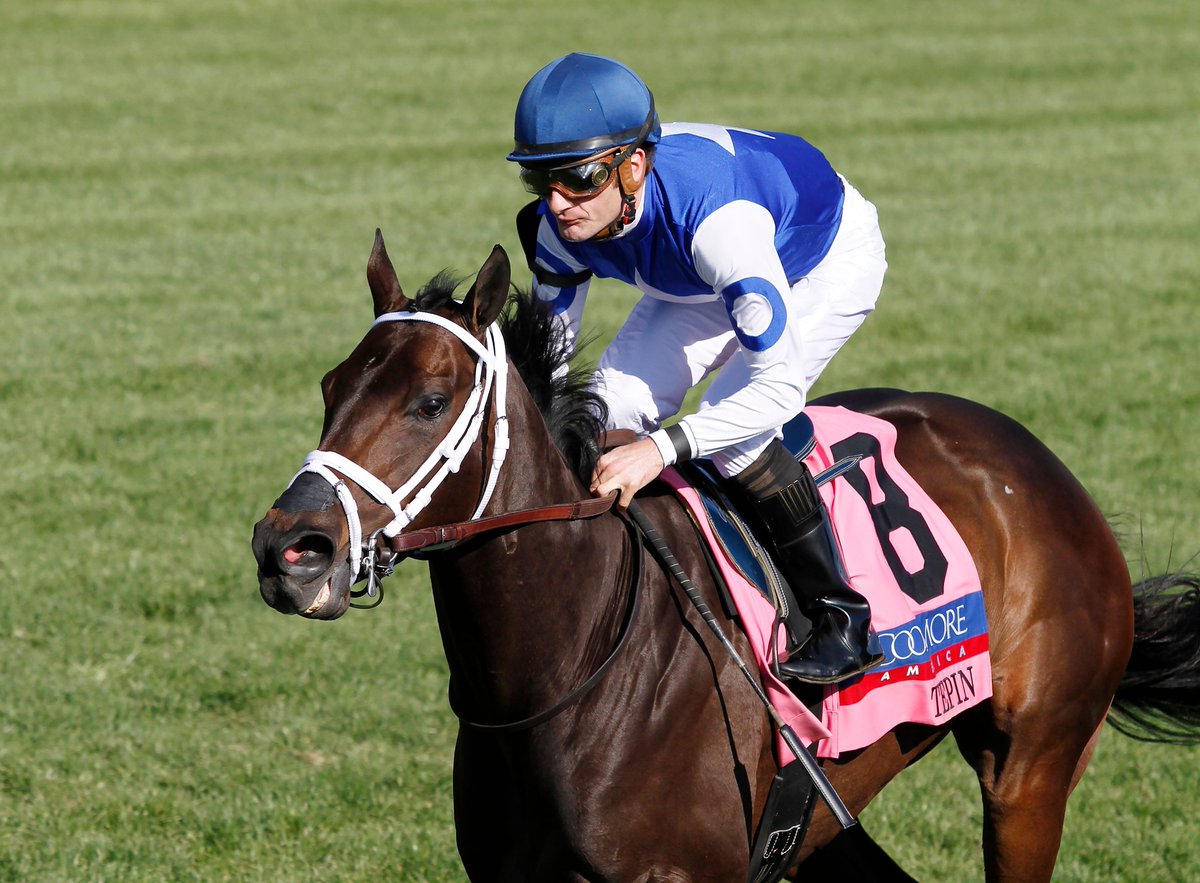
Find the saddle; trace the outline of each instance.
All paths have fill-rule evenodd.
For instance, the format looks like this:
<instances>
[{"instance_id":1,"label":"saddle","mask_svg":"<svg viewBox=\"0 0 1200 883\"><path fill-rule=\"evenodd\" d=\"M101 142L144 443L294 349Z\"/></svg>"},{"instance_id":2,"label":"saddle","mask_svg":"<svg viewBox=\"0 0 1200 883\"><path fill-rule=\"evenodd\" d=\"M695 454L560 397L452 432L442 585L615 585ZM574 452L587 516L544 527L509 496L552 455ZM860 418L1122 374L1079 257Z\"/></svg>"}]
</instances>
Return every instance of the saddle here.
<instances>
[{"instance_id":1,"label":"saddle","mask_svg":"<svg viewBox=\"0 0 1200 883\"><path fill-rule=\"evenodd\" d=\"M714 532L727 559L780 611L787 605L781 598L781 585L784 579L767 546L762 543L735 501L737 497L732 481L721 476L714 463L706 458L677 464L674 468L699 495ZM797 460L802 460L810 454L816 444L811 418L802 413L785 426L783 444ZM818 487L853 468L861 458L858 454L845 457L813 477ZM706 543L702 541L711 569L716 577L725 611L731 618L737 618L737 610Z\"/></svg>"},{"instance_id":2,"label":"saddle","mask_svg":"<svg viewBox=\"0 0 1200 883\"><path fill-rule=\"evenodd\" d=\"M772 674L779 639L777 594L778 572L734 507L713 464L695 461L665 470L659 480L670 487L686 507L731 588L739 624L750 641L769 692L780 709L795 715L790 723L806 744L816 743L817 757L832 758L868 746L900 723L939 725L992 695L985 602L972 555L953 524L895 456L896 428L886 421L839 407L813 406L785 430L785 447L802 456L814 437L808 422L815 426L815 444L804 460L820 487L852 586L869 601L873 626L886 658L880 667L825 688L819 717L808 713L809 696L798 697Z\"/></svg>"}]
</instances>

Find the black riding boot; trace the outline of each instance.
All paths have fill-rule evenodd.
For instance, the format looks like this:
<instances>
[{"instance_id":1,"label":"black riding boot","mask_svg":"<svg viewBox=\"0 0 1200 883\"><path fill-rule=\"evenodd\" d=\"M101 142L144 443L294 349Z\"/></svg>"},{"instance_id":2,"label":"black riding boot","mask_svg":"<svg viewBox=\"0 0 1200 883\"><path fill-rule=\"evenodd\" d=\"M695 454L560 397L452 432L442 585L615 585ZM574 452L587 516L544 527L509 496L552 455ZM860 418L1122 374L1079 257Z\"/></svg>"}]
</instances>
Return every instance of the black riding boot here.
<instances>
[{"instance_id":1,"label":"black riding boot","mask_svg":"<svg viewBox=\"0 0 1200 883\"><path fill-rule=\"evenodd\" d=\"M802 619L797 623L798 605L813 625L807 637L778 667L779 676L811 683L836 683L878 665L884 659L878 640L870 626L870 609L867 600L848 584L824 506L818 494L814 480L804 463L796 461L781 443L775 442L757 461L734 479L753 502L755 512L776 551L775 559L798 604L789 604L786 626L794 641L802 639Z\"/></svg>"}]
</instances>

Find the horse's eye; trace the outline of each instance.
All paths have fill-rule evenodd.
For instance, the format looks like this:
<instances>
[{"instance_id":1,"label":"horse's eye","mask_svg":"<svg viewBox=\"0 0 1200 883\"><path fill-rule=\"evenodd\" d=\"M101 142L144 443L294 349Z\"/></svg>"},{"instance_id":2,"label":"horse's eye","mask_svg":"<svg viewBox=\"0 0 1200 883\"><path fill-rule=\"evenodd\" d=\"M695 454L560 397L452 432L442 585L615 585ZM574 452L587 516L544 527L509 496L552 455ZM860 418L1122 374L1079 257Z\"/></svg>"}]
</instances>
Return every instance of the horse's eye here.
<instances>
[{"instance_id":1,"label":"horse's eye","mask_svg":"<svg viewBox=\"0 0 1200 883\"><path fill-rule=\"evenodd\" d=\"M427 419L434 419L442 415L446 407L446 400L439 396L434 396L426 400L418 407L417 411L420 416Z\"/></svg>"}]
</instances>

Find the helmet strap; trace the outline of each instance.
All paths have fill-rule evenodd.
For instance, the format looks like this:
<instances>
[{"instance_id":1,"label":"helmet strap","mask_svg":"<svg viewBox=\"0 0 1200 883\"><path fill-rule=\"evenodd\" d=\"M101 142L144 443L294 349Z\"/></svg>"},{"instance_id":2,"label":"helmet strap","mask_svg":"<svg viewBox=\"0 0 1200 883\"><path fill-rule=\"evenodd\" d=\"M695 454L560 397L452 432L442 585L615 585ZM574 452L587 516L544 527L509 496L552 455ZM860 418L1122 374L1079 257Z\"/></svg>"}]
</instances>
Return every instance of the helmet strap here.
<instances>
[{"instance_id":1,"label":"helmet strap","mask_svg":"<svg viewBox=\"0 0 1200 883\"><path fill-rule=\"evenodd\" d=\"M622 204L620 213L615 221L602 231L593 237L593 241L602 241L610 238L622 232L626 226L632 223L636 216L636 196L640 183L635 178L630 164L626 158L617 168L617 184L621 194ZM630 155L640 145L636 144L628 151Z\"/></svg>"}]
</instances>

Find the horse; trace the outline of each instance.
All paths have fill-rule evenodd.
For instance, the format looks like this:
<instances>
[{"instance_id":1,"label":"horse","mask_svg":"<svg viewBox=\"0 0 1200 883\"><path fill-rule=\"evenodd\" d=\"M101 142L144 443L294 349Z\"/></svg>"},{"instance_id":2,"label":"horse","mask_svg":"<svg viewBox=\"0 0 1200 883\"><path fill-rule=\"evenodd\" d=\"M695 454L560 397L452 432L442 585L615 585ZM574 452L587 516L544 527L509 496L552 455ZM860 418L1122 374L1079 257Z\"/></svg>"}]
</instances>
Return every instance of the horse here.
<instances>
[{"instance_id":1,"label":"horse","mask_svg":"<svg viewBox=\"0 0 1200 883\"><path fill-rule=\"evenodd\" d=\"M362 592L353 585L365 576L373 595L384 543L426 559L459 729L453 761L453 804L458 850L472 881L727 881L747 879L751 845L777 765L771 719L696 609L611 502L589 500L587 480L597 459L605 412L579 370L568 370L560 337L541 302L512 288L506 252L496 245L461 302L452 297L458 282L442 272L409 300L377 231L367 271L376 321L348 357L323 378L324 422L318 451L253 531L261 597L278 612L336 620ZM1107 718L1141 739L1195 741L1200 732L1200 581L1184 573L1168 574L1133 585L1114 531L1086 491L1054 454L1019 423L983 405L949 395L877 389L844 392L822 399L887 420L898 429L897 457L952 520L974 559L984 592L993 668L993 696L941 726L901 725L867 748L821 763L829 781L856 816L888 782L950 734L979 779L983 803L983 857L987 881L1049 881L1058 852L1067 801L1088 763ZM749 656L746 640L724 612L693 525L673 494L651 484L638 501L741 655ZM822 875L846 836L827 807L818 804L788 875ZM911 879L862 838L832 864L858 879Z\"/></svg>"}]
</instances>

